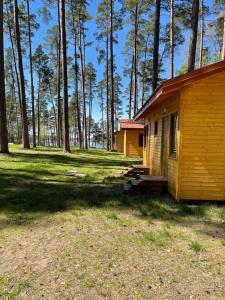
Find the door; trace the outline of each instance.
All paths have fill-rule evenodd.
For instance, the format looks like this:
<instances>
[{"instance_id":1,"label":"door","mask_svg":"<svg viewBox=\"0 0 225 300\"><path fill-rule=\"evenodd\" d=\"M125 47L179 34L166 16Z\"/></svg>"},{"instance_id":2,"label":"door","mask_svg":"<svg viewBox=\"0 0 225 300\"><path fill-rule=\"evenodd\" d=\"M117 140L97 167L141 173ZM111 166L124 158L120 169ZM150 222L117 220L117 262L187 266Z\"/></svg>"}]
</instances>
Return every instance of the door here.
<instances>
[{"instance_id":1,"label":"door","mask_svg":"<svg viewBox=\"0 0 225 300\"><path fill-rule=\"evenodd\" d=\"M162 176L167 177L168 173L168 165L169 147L168 143L169 135L169 117L165 117L164 119L163 117L162 132L162 151L161 164Z\"/></svg>"}]
</instances>

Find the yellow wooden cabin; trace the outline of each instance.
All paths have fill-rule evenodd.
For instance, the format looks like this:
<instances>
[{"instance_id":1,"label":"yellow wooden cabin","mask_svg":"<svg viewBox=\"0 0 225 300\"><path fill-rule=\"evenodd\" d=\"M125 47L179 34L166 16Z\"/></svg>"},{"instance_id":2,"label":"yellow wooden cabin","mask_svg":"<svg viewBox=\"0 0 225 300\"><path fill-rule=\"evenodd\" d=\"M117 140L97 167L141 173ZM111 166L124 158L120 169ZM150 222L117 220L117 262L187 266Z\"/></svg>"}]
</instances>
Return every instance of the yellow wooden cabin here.
<instances>
[{"instance_id":1,"label":"yellow wooden cabin","mask_svg":"<svg viewBox=\"0 0 225 300\"><path fill-rule=\"evenodd\" d=\"M167 177L168 181L169 191L177 200L225 200L225 61L214 64L166 81L160 86L136 115L135 120L139 120L144 119L145 126L144 133L144 160L143 164L148 166L150 170L150 175Z\"/></svg>"},{"instance_id":2,"label":"yellow wooden cabin","mask_svg":"<svg viewBox=\"0 0 225 300\"><path fill-rule=\"evenodd\" d=\"M132 157L143 157L143 142L144 126L142 121L136 121L136 122L132 120L131 120L124 119L120 120L120 130L116 132L115 133L115 144L114 148L119 152L124 154L125 156Z\"/></svg>"}]
</instances>

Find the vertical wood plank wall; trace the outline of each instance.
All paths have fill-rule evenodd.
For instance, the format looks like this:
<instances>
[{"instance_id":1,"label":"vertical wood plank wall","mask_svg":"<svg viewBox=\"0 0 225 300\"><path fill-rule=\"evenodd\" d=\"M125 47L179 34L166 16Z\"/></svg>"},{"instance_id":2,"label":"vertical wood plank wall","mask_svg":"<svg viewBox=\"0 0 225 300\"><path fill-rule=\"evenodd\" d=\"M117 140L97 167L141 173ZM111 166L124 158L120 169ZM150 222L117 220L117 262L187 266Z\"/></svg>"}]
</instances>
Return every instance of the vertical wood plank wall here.
<instances>
[{"instance_id":1,"label":"vertical wood plank wall","mask_svg":"<svg viewBox=\"0 0 225 300\"><path fill-rule=\"evenodd\" d=\"M181 100L183 113L182 136L182 143L180 185L180 189L179 198L185 200L225 200L225 74L218 74L208 78L204 79L187 88L183 89L181 96Z\"/></svg>"},{"instance_id":2,"label":"vertical wood plank wall","mask_svg":"<svg viewBox=\"0 0 225 300\"><path fill-rule=\"evenodd\" d=\"M144 130L142 128L141 130L137 129L132 129L130 130L126 130L126 151L125 155L128 156L136 156L143 157L143 147L140 147L139 144L139 135L142 134L142 135L144 134Z\"/></svg>"},{"instance_id":3,"label":"vertical wood plank wall","mask_svg":"<svg viewBox=\"0 0 225 300\"><path fill-rule=\"evenodd\" d=\"M124 151L124 132L122 131L118 131L118 133L117 131L115 135L116 137L116 150L121 153L125 152Z\"/></svg>"},{"instance_id":4,"label":"vertical wood plank wall","mask_svg":"<svg viewBox=\"0 0 225 300\"><path fill-rule=\"evenodd\" d=\"M162 133L163 118L169 115L169 125L170 123L171 114L175 112L179 113L180 109L180 99L179 92L172 97L168 98L164 103L150 113L145 119L145 125L151 123L149 135L147 140L146 147L150 147L148 152L145 148L145 154L144 163L148 163L148 159L146 156L149 151L150 157L149 163L150 171L150 175L155 176L162 176L162 160L161 162L162 154ZM177 197L178 185L178 157L179 153L177 153L177 158L172 158L169 154L168 159L168 176L169 192L175 197ZM158 122L158 134L156 135L154 134L155 122ZM167 147L170 148L170 131L168 131L168 143ZM179 137L180 135L178 131L178 145L179 143Z\"/></svg>"}]
</instances>

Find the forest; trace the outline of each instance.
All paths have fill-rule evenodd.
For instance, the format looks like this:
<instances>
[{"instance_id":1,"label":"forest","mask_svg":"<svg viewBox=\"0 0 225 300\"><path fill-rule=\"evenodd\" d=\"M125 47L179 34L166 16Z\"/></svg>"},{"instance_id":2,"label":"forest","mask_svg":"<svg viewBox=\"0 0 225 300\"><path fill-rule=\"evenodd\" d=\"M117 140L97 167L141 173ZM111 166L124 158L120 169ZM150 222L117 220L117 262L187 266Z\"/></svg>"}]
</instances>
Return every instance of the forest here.
<instances>
[{"instance_id":1,"label":"forest","mask_svg":"<svg viewBox=\"0 0 225 300\"><path fill-rule=\"evenodd\" d=\"M156 0L110 0L97 1L93 6L92 1L79 0L75 1L56 1L52 0L34 1L7 1L1 1L1 47L0 51L2 68L1 69L1 100L0 105L1 119L1 152L8 152L8 143L22 144L25 149L38 146L51 146L64 147L65 152L70 152L70 145L86 149L96 145L113 150L114 132L118 130L119 119L125 116L131 119L163 80L167 79L224 59L225 53L225 17L224 12L225 4L223 0L208 1L204 0Z\"/></svg>"}]
</instances>

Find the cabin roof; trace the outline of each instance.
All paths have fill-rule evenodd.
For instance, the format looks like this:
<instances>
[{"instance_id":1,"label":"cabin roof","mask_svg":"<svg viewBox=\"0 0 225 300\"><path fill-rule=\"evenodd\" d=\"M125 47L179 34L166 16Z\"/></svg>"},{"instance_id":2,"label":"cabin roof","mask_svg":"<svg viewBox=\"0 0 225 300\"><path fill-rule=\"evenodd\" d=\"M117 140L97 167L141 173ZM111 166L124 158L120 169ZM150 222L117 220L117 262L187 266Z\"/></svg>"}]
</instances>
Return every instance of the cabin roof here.
<instances>
[{"instance_id":1,"label":"cabin roof","mask_svg":"<svg viewBox=\"0 0 225 300\"><path fill-rule=\"evenodd\" d=\"M121 119L120 122L120 128L121 130L128 129L144 129L144 125L143 121L138 121L127 119Z\"/></svg>"},{"instance_id":2,"label":"cabin roof","mask_svg":"<svg viewBox=\"0 0 225 300\"><path fill-rule=\"evenodd\" d=\"M169 95L173 93L174 92L178 91L185 86L192 84L196 81L218 73L224 72L225 70L225 61L220 61L222 62L215 63L205 67L192 71L180 76L164 81L155 91L150 97L147 101L137 113L134 118L135 122L141 119L143 119L146 114L147 113L151 111L155 105L160 103L167 99Z\"/></svg>"}]
</instances>

